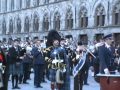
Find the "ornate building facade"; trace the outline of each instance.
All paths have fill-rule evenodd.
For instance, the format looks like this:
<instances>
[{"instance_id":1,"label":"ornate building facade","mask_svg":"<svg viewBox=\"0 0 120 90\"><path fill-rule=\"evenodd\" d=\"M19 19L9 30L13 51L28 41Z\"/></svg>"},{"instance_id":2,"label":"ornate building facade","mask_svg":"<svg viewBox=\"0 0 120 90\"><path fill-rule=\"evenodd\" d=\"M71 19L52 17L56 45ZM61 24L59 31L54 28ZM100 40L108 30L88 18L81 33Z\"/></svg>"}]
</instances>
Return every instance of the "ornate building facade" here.
<instances>
[{"instance_id":1,"label":"ornate building facade","mask_svg":"<svg viewBox=\"0 0 120 90\"><path fill-rule=\"evenodd\" d=\"M0 39L1 39L18 38L24 39L29 37L30 38L38 37L42 38L47 35L48 31L53 29L57 30L63 34L66 35L72 35L74 39L75 38L81 39L86 42L94 40L94 39L99 40L99 38L106 34L110 33L114 33L115 38L119 43L120 31L120 0L0 0Z\"/></svg>"}]
</instances>

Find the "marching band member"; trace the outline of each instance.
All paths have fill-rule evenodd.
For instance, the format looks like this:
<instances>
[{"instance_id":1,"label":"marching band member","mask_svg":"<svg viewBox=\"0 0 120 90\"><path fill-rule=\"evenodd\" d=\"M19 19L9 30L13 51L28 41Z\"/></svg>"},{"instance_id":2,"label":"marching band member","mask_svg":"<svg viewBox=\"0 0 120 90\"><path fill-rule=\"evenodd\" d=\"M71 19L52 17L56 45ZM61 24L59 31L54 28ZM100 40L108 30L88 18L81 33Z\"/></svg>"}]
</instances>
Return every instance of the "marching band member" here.
<instances>
[{"instance_id":1,"label":"marching band member","mask_svg":"<svg viewBox=\"0 0 120 90\"><path fill-rule=\"evenodd\" d=\"M70 90L70 80L68 80L69 76L67 75L69 75L69 71L68 69L69 65L66 53L64 49L65 48L61 48L60 43L61 36L59 35L57 31L53 30L51 30L48 35L47 40L46 47L47 45L46 51L46 55L45 59L48 61L49 65L48 64L49 68L49 79L51 82L51 90L55 90L56 86L57 83L57 89L60 90Z\"/></svg>"},{"instance_id":2,"label":"marching band member","mask_svg":"<svg viewBox=\"0 0 120 90\"><path fill-rule=\"evenodd\" d=\"M41 41L39 40L35 40L35 45L32 49L31 54L33 55L34 63L34 84L36 88L41 88L43 87L39 84L41 84L43 75L45 62L43 54L41 50L40 44L41 46Z\"/></svg>"},{"instance_id":3,"label":"marching band member","mask_svg":"<svg viewBox=\"0 0 120 90\"><path fill-rule=\"evenodd\" d=\"M17 39L14 40L14 45L10 48L9 49L8 53L8 57L10 64L10 74L12 74L12 88L15 89L20 89L20 87L18 87L18 83L19 77L22 71L21 67L22 69L21 63L23 58L23 54L21 57L20 53L21 55L21 46L20 48L19 43ZM16 85L15 83L16 80Z\"/></svg>"},{"instance_id":4,"label":"marching band member","mask_svg":"<svg viewBox=\"0 0 120 90\"><path fill-rule=\"evenodd\" d=\"M74 78L74 90L82 90L83 86L84 76L85 75L84 66L83 66L81 70L79 72ZM74 66L76 66L80 59L82 57L85 50L84 45L83 46L82 42L78 42L78 45L76 50L76 54L74 58L73 59Z\"/></svg>"}]
</instances>

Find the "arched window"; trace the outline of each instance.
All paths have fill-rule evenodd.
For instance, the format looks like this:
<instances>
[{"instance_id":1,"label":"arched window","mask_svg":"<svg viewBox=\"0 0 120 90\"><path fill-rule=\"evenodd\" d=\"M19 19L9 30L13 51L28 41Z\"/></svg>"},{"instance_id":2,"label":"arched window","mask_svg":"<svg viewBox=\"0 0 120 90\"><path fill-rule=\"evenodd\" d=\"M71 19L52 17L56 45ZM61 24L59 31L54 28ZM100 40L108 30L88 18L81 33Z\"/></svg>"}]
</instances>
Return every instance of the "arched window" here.
<instances>
[{"instance_id":1,"label":"arched window","mask_svg":"<svg viewBox=\"0 0 120 90\"><path fill-rule=\"evenodd\" d=\"M43 30L48 31L49 29L49 22L48 15L46 13L43 19Z\"/></svg>"},{"instance_id":2,"label":"arched window","mask_svg":"<svg viewBox=\"0 0 120 90\"><path fill-rule=\"evenodd\" d=\"M29 18L27 16L25 19L24 28L24 32L29 32Z\"/></svg>"},{"instance_id":3,"label":"arched window","mask_svg":"<svg viewBox=\"0 0 120 90\"><path fill-rule=\"evenodd\" d=\"M12 34L13 32L13 21L14 20L10 19L9 24L9 34Z\"/></svg>"},{"instance_id":4,"label":"arched window","mask_svg":"<svg viewBox=\"0 0 120 90\"><path fill-rule=\"evenodd\" d=\"M95 14L95 26L104 26L105 24L105 11L104 7L100 4L96 9Z\"/></svg>"},{"instance_id":5,"label":"arched window","mask_svg":"<svg viewBox=\"0 0 120 90\"><path fill-rule=\"evenodd\" d=\"M88 26L88 20L87 9L84 7L82 7L79 14L79 18L80 22L79 20L79 25L82 29L83 28Z\"/></svg>"},{"instance_id":6,"label":"arched window","mask_svg":"<svg viewBox=\"0 0 120 90\"><path fill-rule=\"evenodd\" d=\"M2 34L6 34L6 28L7 30L6 26L6 22L7 21L3 20L2 25Z\"/></svg>"},{"instance_id":7,"label":"arched window","mask_svg":"<svg viewBox=\"0 0 120 90\"><path fill-rule=\"evenodd\" d=\"M39 0L34 0L34 6L39 6Z\"/></svg>"},{"instance_id":8,"label":"arched window","mask_svg":"<svg viewBox=\"0 0 120 90\"><path fill-rule=\"evenodd\" d=\"M4 8L6 8L3 10L7 11L7 0L5 0Z\"/></svg>"},{"instance_id":9,"label":"arched window","mask_svg":"<svg viewBox=\"0 0 120 90\"><path fill-rule=\"evenodd\" d=\"M21 10L22 6L22 0L19 0L20 2L19 6Z\"/></svg>"},{"instance_id":10,"label":"arched window","mask_svg":"<svg viewBox=\"0 0 120 90\"><path fill-rule=\"evenodd\" d=\"M17 33L21 33L21 21L19 17L17 20Z\"/></svg>"},{"instance_id":11,"label":"arched window","mask_svg":"<svg viewBox=\"0 0 120 90\"><path fill-rule=\"evenodd\" d=\"M26 8L29 8L30 6L30 1L32 0L26 0Z\"/></svg>"},{"instance_id":12,"label":"arched window","mask_svg":"<svg viewBox=\"0 0 120 90\"><path fill-rule=\"evenodd\" d=\"M113 25L120 25L120 2L116 4L113 9L112 21Z\"/></svg>"},{"instance_id":13,"label":"arched window","mask_svg":"<svg viewBox=\"0 0 120 90\"><path fill-rule=\"evenodd\" d=\"M14 10L14 0L11 0L11 11Z\"/></svg>"},{"instance_id":14,"label":"arched window","mask_svg":"<svg viewBox=\"0 0 120 90\"><path fill-rule=\"evenodd\" d=\"M49 0L44 0L44 4L48 4L49 2Z\"/></svg>"},{"instance_id":15,"label":"arched window","mask_svg":"<svg viewBox=\"0 0 120 90\"><path fill-rule=\"evenodd\" d=\"M57 11L54 16L54 29L56 30L60 30L60 15Z\"/></svg>"},{"instance_id":16,"label":"arched window","mask_svg":"<svg viewBox=\"0 0 120 90\"><path fill-rule=\"evenodd\" d=\"M36 32L38 32L39 28L39 19L37 15L35 13L33 23L33 30Z\"/></svg>"},{"instance_id":17,"label":"arched window","mask_svg":"<svg viewBox=\"0 0 120 90\"><path fill-rule=\"evenodd\" d=\"M1 7L2 3L1 0L0 1L0 13L1 11Z\"/></svg>"},{"instance_id":18,"label":"arched window","mask_svg":"<svg viewBox=\"0 0 120 90\"><path fill-rule=\"evenodd\" d=\"M68 10L67 14L66 15L66 29L72 29L73 27L73 15L71 10Z\"/></svg>"}]
</instances>

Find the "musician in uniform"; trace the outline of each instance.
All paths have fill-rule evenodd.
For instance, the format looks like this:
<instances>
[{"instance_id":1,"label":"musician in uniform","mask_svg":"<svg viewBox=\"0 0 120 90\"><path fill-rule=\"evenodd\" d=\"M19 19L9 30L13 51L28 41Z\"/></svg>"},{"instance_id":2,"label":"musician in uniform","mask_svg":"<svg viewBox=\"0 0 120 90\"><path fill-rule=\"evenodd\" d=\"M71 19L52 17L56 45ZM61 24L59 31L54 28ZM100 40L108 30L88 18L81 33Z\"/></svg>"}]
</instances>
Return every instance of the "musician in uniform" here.
<instances>
[{"instance_id":1,"label":"musician in uniform","mask_svg":"<svg viewBox=\"0 0 120 90\"><path fill-rule=\"evenodd\" d=\"M34 84L36 88L42 88L41 84L44 70L45 60L42 52L41 49L40 44L41 46L41 41L40 40L36 40L35 42L35 46L32 48L31 55L33 55L34 63L33 61L34 65Z\"/></svg>"},{"instance_id":2,"label":"musician in uniform","mask_svg":"<svg viewBox=\"0 0 120 90\"><path fill-rule=\"evenodd\" d=\"M51 30L48 35L47 40L46 47L47 45L46 52L46 56L45 58L49 64L48 63L49 75L49 79L51 82L51 90L55 90L56 86L58 90L70 90L70 82L69 77L70 79L69 75L70 71L69 73L69 64L66 53L64 48L60 46L60 41L61 37L58 33L57 31L53 30Z\"/></svg>"},{"instance_id":3,"label":"musician in uniform","mask_svg":"<svg viewBox=\"0 0 120 90\"><path fill-rule=\"evenodd\" d=\"M9 72L12 76L12 88L15 89L20 89L20 87L18 87L18 83L19 77L21 74L22 70L21 67L22 69L21 63L23 58L23 54L22 56L20 55L21 47L20 48L19 43L17 39L14 40L14 45L10 48L9 49L8 53L8 57L10 65L10 71ZM15 83L16 80L16 85Z\"/></svg>"},{"instance_id":4,"label":"musician in uniform","mask_svg":"<svg viewBox=\"0 0 120 90\"><path fill-rule=\"evenodd\" d=\"M113 37L112 34L109 34L107 35L103 38L105 42L102 46L99 47L98 56L99 54L100 66L100 73L105 74L110 74L110 72L113 68L114 60L114 56L112 55L114 55L111 49L111 45L113 41Z\"/></svg>"},{"instance_id":5,"label":"musician in uniform","mask_svg":"<svg viewBox=\"0 0 120 90\"><path fill-rule=\"evenodd\" d=\"M84 66L82 68L74 78L74 90L82 90L83 86L84 77L85 73ZM76 50L76 54L73 59L74 66L76 66L78 63L83 54L84 50L85 52L84 44L83 46L82 42L78 42L78 45Z\"/></svg>"},{"instance_id":6,"label":"musician in uniform","mask_svg":"<svg viewBox=\"0 0 120 90\"><path fill-rule=\"evenodd\" d=\"M87 72L86 71L88 70L90 62L89 64L89 57L91 54L94 58L95 56L86 48L85 44L84 46L82 42L78 42L78 45L76 51L76 55L74 55L74 57L72 61L73 61L74 65L73 73L74 77L74 90L82 90L83 88L83 82L85 84L86 83L85 79L87 79L87 74L86 76ZM76 73L77 72L79 73Z\"/></svg>"}]
</instances>

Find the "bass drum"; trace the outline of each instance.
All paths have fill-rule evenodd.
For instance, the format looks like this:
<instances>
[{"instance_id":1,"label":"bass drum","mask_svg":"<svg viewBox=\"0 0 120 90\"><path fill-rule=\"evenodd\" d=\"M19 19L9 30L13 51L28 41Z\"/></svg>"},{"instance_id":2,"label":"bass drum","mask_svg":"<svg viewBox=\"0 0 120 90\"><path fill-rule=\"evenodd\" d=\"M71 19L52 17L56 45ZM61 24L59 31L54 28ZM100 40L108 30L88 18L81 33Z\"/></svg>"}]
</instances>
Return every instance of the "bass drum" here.
<instances>
[{"instance_id":1,"label":"bass drum","mask_svg":"<svg viewBox=\"0 0 120 90\"><path fill-rule=\"evenodd\" d=\"M97 74L99 73L99 59L97 58L94 62L93 66L94 68L94 80L99 83L100 82L100 78L96 76L98 75Z\"/></svg>"}]
</instances>

